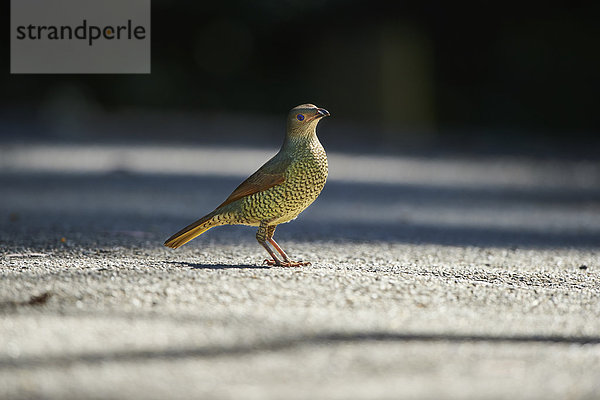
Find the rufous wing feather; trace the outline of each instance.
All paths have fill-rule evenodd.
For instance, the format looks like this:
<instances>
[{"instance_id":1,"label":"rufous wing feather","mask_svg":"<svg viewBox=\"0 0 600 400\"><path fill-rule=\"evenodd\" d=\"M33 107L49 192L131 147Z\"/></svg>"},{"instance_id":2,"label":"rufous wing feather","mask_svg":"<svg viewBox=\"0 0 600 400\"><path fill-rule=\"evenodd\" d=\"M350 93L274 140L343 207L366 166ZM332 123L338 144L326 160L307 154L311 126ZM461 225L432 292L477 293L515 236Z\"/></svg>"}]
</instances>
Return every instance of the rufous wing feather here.
<instances>
[{"instance_id":1,"label":"rufous wing feather","mask_svg":"<svg viewBox=\"0 0 600 400\"><path fill-rule=\"evenodd\" d=\"M272 187L285 182L285 177L284 173L266 173L261 169L252 175L238 186L224 202L217 207L217 209L244 197L260 192L264 191Z\"/></svg>"},{"instance_id":2,"label":"rufous wing feather","mask_svg":"<svg viewBox=\"0 0 600 400\"><path fill-rule=\"evenodd\" d=\"M285 182L285 174L291 163L291 159L280 151L280 152L268 161L253 174L239 185L224 202L217 207L217 210L222 207L242 198L260 192L267 190L272 187L281 184Z\"/></svg>"}]
</instances>

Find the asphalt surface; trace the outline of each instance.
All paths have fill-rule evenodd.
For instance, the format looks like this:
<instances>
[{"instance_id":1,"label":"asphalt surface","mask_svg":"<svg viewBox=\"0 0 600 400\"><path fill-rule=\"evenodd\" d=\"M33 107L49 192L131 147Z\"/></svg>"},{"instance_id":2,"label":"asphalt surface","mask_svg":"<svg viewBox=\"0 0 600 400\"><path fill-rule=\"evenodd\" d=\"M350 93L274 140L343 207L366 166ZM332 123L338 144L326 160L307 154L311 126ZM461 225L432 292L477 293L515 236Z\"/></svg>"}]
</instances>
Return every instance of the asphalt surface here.
<instances>
[{"instance_id":1,"label":"asphalt surface","mask_svg":"<svg viewBox=\"0 0 600 400\"><path fill-rule=\"evenodd\" d=\"M106 145L1 145L0 151L0 398L133 398L364 399L369 398L600 399L600 163L509 158L424 157L330 154L331 177L321 197L296 220L277 229L276 239L295 259L311 261L313 265L296 269L262 266L266 254L254 240L255 230L249 227L217 227L177 251L161 247L165 238L219 204L241 180L263 163L277 149L260 149Z\"/></svg>"}]
</instances>

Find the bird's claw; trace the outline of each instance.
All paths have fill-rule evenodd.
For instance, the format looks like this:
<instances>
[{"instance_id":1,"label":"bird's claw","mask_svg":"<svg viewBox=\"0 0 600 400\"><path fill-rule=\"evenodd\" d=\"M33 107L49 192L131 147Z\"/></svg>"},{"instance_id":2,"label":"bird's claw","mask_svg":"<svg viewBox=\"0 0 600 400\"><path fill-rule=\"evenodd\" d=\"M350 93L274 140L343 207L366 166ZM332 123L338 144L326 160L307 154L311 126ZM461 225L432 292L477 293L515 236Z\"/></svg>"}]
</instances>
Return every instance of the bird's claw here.
<instances>
[{"instance_id":1,"label":"bird's claw","mask_svg":"<svg viewBox=\"0 0 600 400\"><path fill-rule=\"evenodd\" d=\"M309 266L312 264L309 262L305 262L287 261L279 262L281 261L270 259L265 259L263 263L270 266L291 267Z\"/></svg>"},{"instance_id":2,"label":"bird's claw","mask_svg":"<svg viewBox=\"0 0 600 400\"><path fill-rule=\"evenodd\" d=\"M287 267L293 267L308 266L312 264L309 262L286 261L284 261L278 266Z\"/></svg>"}]
</instances>

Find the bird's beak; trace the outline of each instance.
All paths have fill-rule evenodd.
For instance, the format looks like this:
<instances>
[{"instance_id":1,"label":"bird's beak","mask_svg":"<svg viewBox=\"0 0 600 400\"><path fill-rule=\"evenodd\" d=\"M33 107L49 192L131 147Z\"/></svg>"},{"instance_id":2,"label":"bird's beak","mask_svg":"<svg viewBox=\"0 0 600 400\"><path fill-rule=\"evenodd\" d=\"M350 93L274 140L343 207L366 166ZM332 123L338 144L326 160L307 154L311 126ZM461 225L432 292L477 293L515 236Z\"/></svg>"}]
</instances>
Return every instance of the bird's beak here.
<instances>
[{"instance_id":1,"label":"bird's beak","mask_svg":"<svg viewBox=\"0 0 600 400\"><path fill-rule=\"evenodd\" d=\"M316 118L320 118L330 116L330 113L326 110L322 108L317 108Z\"/></svg>"}]
</instances>

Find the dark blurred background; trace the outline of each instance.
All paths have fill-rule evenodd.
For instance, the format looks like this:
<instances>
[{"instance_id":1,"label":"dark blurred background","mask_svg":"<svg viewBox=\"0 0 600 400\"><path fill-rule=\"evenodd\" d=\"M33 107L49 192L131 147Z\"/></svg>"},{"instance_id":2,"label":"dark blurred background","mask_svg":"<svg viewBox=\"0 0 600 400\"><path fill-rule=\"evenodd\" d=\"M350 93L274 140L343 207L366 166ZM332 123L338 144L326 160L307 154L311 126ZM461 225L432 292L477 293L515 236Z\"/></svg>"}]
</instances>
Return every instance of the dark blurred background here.
<instances>
[{"instance_id":1,"label":"dark blurred background","mask_svg":"<svg viewBox=\"0 0 600 400\"><path fill-rule=\"evenodd\" d=\"M7 56L0 80L0 138L7 140L138 140L207 143L234 141L243 144L273 144L273 130L282 129L284 114L295 105L309 101L329 109L336 120L327 121L329 147L403 151L434 147L452 151L528 153L539 155L570 155L594 157L599 143L600 42L599 1L519 2L486 2L468 7L451 2L317 0L313 1L229 1L221 2L152 0L152 74L144 75L10 75ZM1 50L9 55L8 34Z\"/></svg>"}]
</instances>

